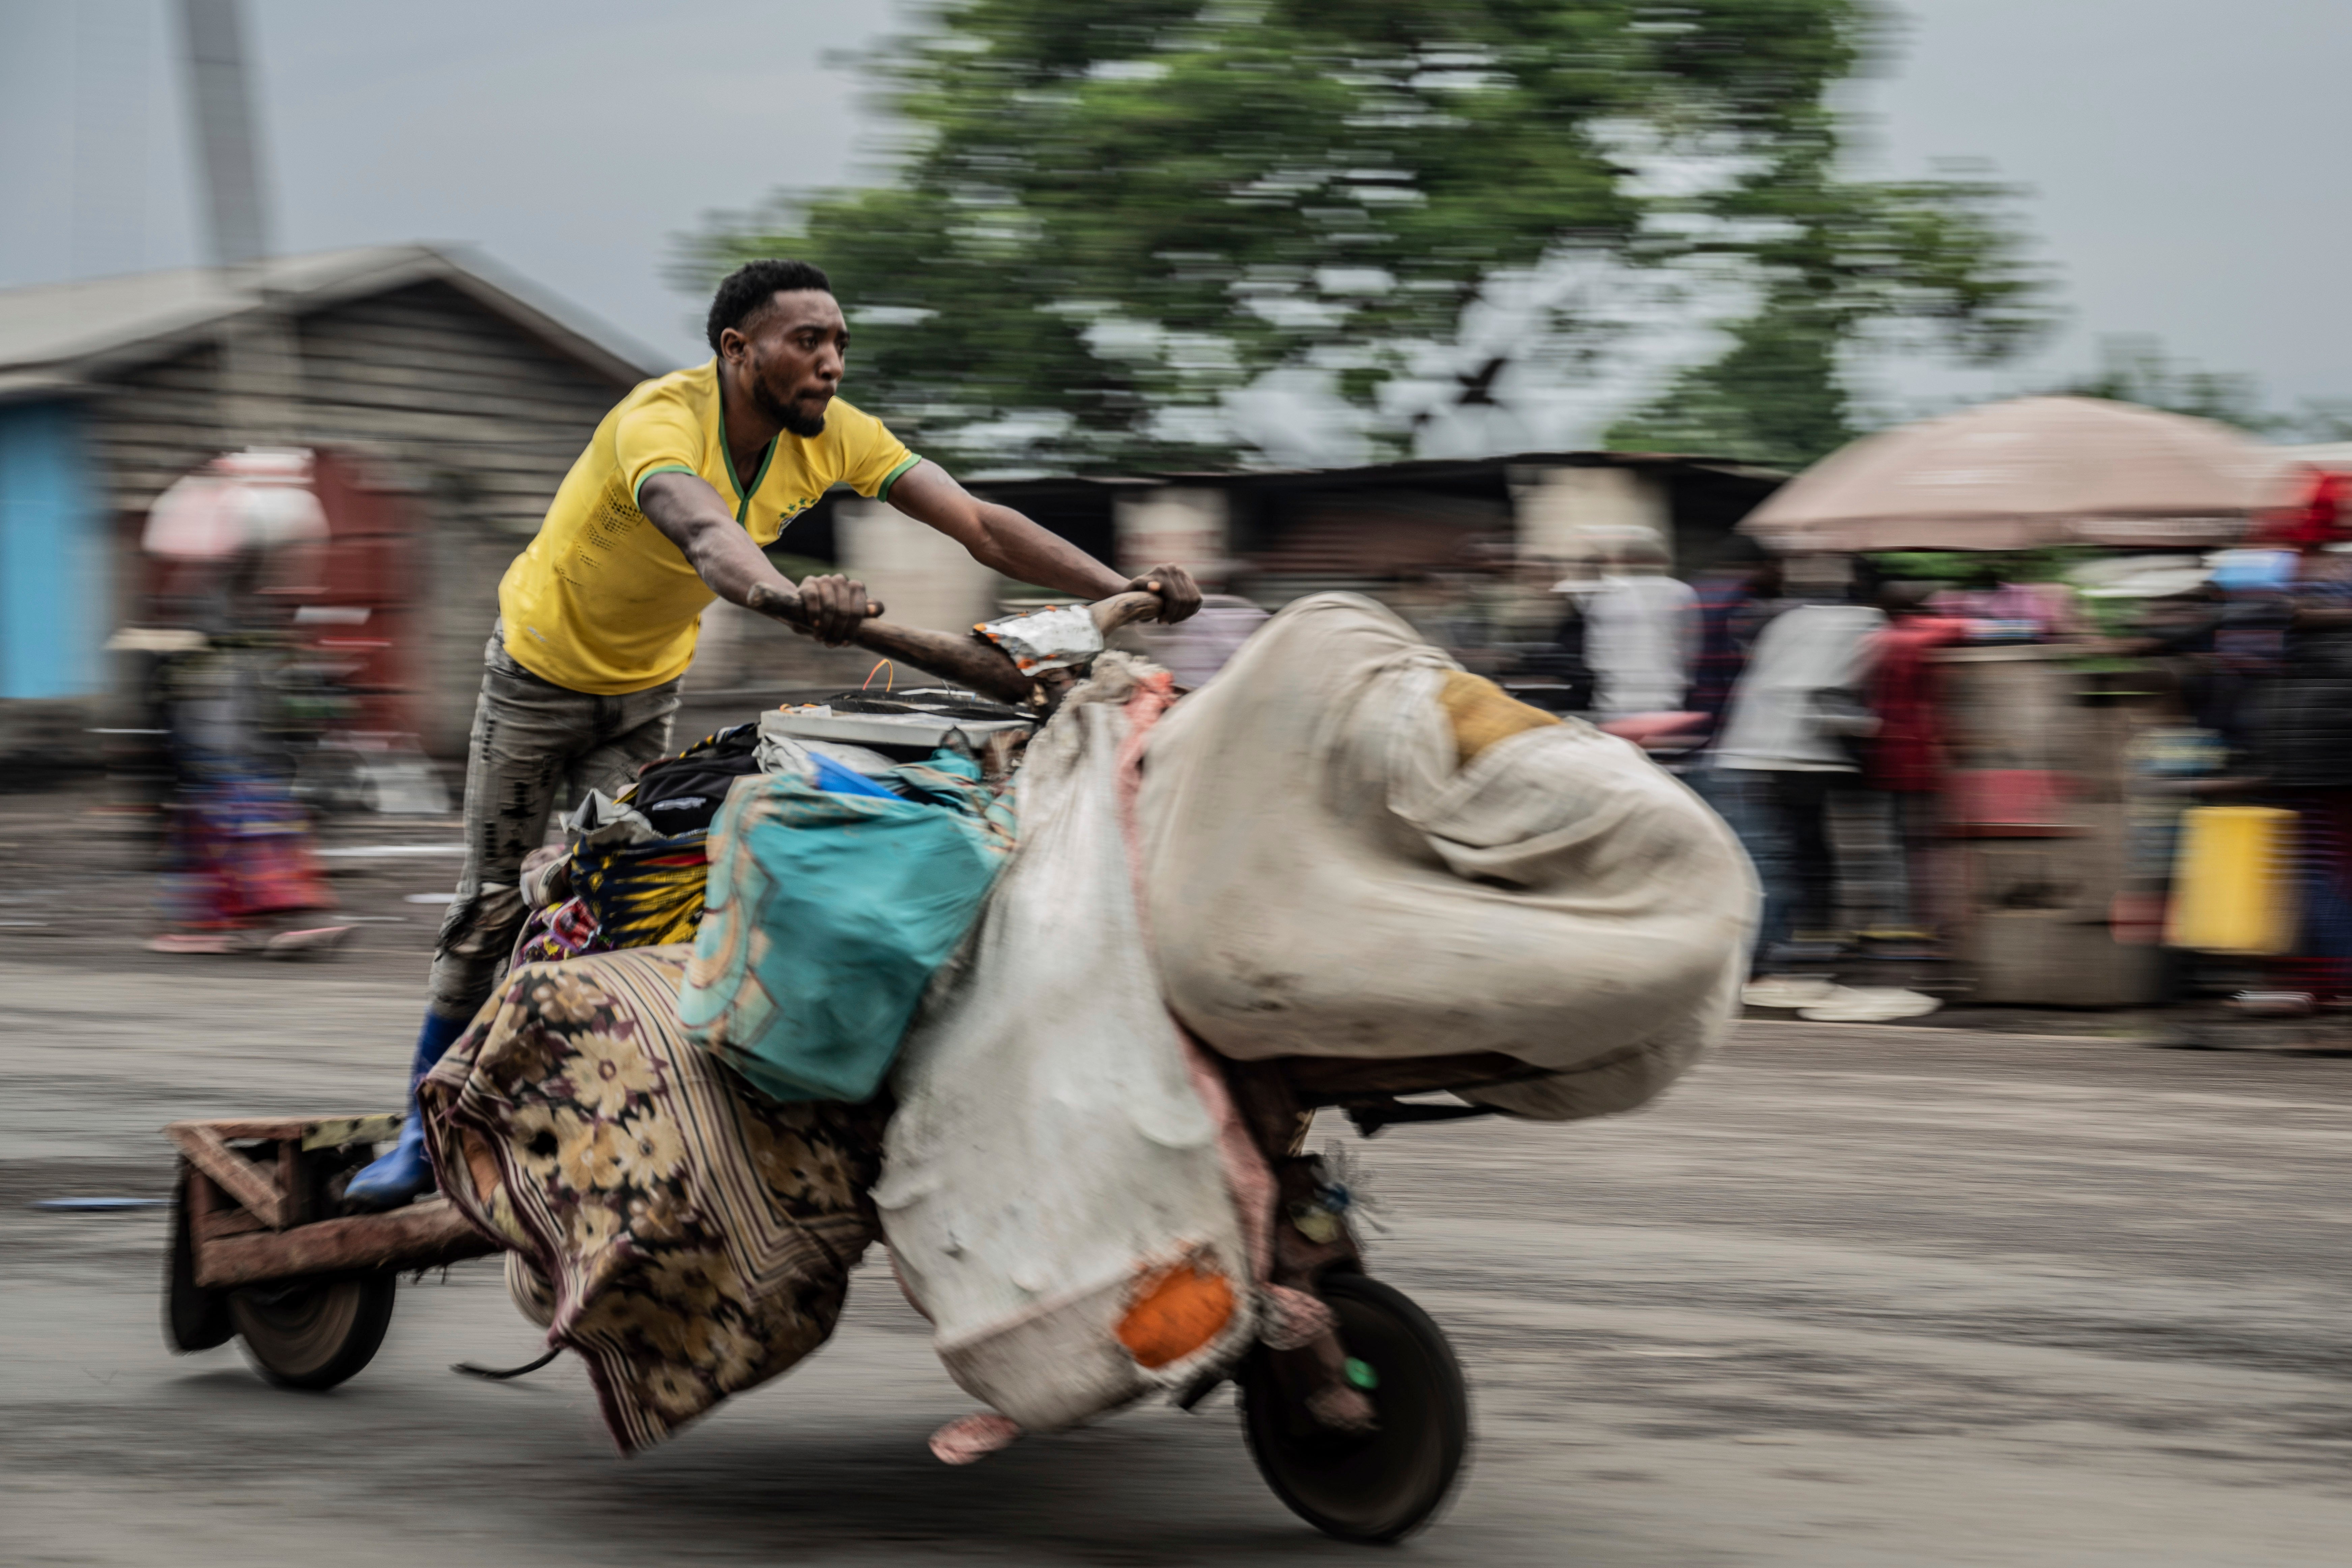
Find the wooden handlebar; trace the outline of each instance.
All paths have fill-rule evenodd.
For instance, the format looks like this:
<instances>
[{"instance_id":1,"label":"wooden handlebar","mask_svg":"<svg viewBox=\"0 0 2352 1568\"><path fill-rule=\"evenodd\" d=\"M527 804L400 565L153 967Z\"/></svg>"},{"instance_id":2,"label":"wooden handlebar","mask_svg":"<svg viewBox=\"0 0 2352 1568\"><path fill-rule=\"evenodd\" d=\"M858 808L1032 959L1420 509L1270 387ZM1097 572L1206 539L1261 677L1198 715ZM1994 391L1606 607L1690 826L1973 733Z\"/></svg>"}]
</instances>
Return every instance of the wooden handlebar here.
<instances>
[{"instance_id":1,"label":"wooden handlebar","mask_svg":"<svg viewBox=\"0 0 2352 1568\"><path fill-rule=\"evenodd\" d=\"M1118 594L1090 605L1090 613L1098 634L1106 637L1126 626L1150 618L1158 614L1161 606L1161 600L1156 592L1131 591Z\"/></svg>"},{"instance_id":2,"label":"wooden handlebar","mask_svg":"<svg viewBox=\"0 0 2352 1568\"><path fill-rule=\"evenodd\" d=\"M872 618L852 634L852 642L858 647L971 689L999 700L1020 705L1031 700L1034 679L1021 671L1008 654L979 637L896 625ZM1098 633L1104 636L1157 614L1162 603L1157 594L1128 591L1096 603L1089 609Z\"/></svg>"},{"instance_id":3,"label":"wooden handlebar","mask_svg":"<svg viewBox=\"0 0 2352 1568\"><path fill-rule=\"evenodd\" d=\"M1029 701L1033 682L1003 651L975 637L895 625L887 621L870 620L852 634L853 645L900 663L914 667L1003 702L1018 704Z\"/></svg>"}]
</instances>

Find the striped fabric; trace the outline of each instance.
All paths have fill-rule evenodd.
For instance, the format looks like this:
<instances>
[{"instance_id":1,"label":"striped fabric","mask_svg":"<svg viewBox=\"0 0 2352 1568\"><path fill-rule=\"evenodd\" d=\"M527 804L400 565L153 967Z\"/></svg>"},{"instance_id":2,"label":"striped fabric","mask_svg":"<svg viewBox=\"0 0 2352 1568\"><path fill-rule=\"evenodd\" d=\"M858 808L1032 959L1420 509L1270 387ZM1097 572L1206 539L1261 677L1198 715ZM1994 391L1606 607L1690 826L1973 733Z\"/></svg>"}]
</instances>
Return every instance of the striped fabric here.
<instances>
[{"instance_id":1,"label":"striped fabric","mask_svg":"<svg viewBox=\"0 0 2352 1568\"><path fill-rule=\"evenodd\" d=\"M709 866L706 854L707 830L698 830L643 844L598 847L583 845L573 852L572 878L578 899L598 927L602 944L614 950L693 942L702 914Z\"/></svg>"}]
</instances>

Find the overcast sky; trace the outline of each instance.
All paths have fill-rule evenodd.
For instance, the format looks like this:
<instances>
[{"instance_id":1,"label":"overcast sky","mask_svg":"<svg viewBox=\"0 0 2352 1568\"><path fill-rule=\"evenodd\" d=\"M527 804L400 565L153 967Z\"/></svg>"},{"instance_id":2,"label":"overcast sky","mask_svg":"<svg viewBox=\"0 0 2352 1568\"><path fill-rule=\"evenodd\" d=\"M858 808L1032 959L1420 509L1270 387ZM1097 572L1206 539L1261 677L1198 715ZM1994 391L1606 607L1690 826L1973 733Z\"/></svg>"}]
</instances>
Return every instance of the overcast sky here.
<instances>
[{"instance_id":1,"label":"overcast sky","mask_svg":"<svg viewBox=\"0 0 2352 1568\"><path fill-rule=\"evenodd\" d=\"M777 185L842 184L871 169L877 134L844 53L880 46L895 21L890 6L794 0L247 0L278 248L296 251L415 239L467 241L676 363L702 357L696 306L662 281L673 238L712 208L747 205ZM1980 376L1906 368L1892 391L1920 396L2034 387L2091 365L2099 335L2148 332L2203 368L2255 374L2274 403L2352 395L2344 353L2352 212L2342 171L2352 142L2352 0L1907 0L1911 34L1893 68L1851 94L1871 124L1858 162L1874 174L1925 174L1937 159L1979 158L2033 191L2025 211L2063 278L2069 328L2037 361ZM0 288L193 262L195 201L170 0L0 0Z\"/></svg>"}]
</instances>

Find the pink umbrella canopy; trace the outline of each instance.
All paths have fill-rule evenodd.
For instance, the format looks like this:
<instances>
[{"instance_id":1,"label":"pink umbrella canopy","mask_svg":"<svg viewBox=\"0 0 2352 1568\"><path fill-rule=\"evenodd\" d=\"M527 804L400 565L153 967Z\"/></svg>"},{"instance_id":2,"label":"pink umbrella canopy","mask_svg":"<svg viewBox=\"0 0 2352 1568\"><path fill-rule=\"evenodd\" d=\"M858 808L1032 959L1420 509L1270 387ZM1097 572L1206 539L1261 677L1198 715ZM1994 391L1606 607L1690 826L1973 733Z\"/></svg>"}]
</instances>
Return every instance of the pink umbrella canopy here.
<instances>
[{"instance_id":1,"label":"pink umbrella canopy","mask_svg":"<svg viewBox=\"0 0 2352 1568\"><path fill-rule=\"evenodd\" d=\"M223 560L245 551L326 539L330 527L311 486L312 462L308 450L252 448L216 457L206 466L176 480L152 505L141 543L148 553L176 560Z\"/></svg>"},{"instance_id":2,"label":"pink umbrella canopy","mask_svg":"<svg viewBox=\"0 0 2352 1568\"><path fill-rule=\"evenodd\" d=\"M2219 423L2098 398L2043 395L1999 403L1876 434L1845 447L1800 475L1748 515L1739 527L1781 553L1873 552L1906 549L2011 550L2062 544L2133 547L2191 547L2233 544L2246 532L2252 514L2274 499L2276 466L2257 444Z\"/></svg>"}]
</instances>

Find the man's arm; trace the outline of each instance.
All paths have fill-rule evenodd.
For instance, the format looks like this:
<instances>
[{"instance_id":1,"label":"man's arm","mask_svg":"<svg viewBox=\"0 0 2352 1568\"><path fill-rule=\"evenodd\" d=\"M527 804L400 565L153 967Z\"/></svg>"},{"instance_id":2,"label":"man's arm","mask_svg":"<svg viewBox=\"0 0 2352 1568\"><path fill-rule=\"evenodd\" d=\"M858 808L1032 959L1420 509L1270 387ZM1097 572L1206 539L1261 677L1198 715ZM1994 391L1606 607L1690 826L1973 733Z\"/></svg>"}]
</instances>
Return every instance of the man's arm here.
<instances>
[{"instance_id":1,"label":"man's arm","mask_svg":"<svg viewBox=\"0 0 2352 1568\"><path fill-rule=\"evenodd\" d=\"M961 543L977 562L1016 581L1063 591L1090 602L1138 588L1158 593L1162 602L1160 620L1172 623L1188 618L1200 607L1201 592L1184 567L1160 565L1139 577L1129 580L1014 510L974 498L940 467L925 459L889 486L889 504Z\"/></svg>"},{"instance_id":2,"label":"man's arm","mask_svg":"<svg viewBox=\"0 0 2352 1568\"><path fill-rule=\"evenodd\" d=\"M640 488L639 505L652 524L678 548L707 585L722 599L813 633L830 645L843 645L870 613L864 585L839 575L810 576L796 587L776 571L710 485L696 475L660 471L646 478Z\"/></svg>"}]
</instances>

